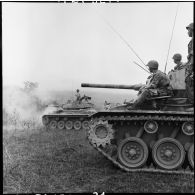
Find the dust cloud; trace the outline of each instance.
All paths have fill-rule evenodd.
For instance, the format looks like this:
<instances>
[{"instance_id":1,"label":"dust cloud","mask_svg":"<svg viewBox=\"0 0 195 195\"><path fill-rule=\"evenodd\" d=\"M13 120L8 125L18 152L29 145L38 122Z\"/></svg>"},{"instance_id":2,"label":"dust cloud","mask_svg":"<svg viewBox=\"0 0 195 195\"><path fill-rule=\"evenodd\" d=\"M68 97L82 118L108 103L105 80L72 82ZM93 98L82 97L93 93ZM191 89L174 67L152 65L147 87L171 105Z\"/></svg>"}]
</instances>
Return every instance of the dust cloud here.
<instances>
[{"instance_id":1,"label":"dust cloud","mask_svg":"<svg viewBox=\"0 0 195 195\"><path fill-rule=\"evenodd\" d=\"M37 89L36 89L29 91L24 88L22 88L15 86L9 86L7 87L3 87L3 124L6 125L18 127L25 126L23 127L28 127L37 126L41 124L41 117L47 105L47 104L52 102L50 98L47 98L48 96Z\"/></svg>"}]
</instances>

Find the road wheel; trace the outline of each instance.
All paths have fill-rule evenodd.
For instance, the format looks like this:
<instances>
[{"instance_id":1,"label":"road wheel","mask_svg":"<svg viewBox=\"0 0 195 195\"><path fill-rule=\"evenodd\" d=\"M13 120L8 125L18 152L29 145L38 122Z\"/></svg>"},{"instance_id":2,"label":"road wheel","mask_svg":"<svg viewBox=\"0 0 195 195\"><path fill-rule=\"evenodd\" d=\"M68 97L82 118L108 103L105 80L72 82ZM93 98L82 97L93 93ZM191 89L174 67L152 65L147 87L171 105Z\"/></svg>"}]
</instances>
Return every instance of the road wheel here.
<instances>
[{"instance_id":1,"label":"road wheel","mask_svg":"<svg viewBox=\"0 0 195 195\"><path fill-rule=\"evenodd\" d=\"M82 122L82 128L84 129L88 129L89 127L89 121L85 120Z\"/></svg>"},{"instance_id":2,"label":"road wheel","mask_svg":"<svg viewBox=\"0 0 195 195\"><path fill-rule=\"evenodd\" d=\"M57 127L57 121L55 120L51 120L49 124L49 128L52 130L56 129Z\"/></svg>"},{"instance_id":3,"label":"road wheel","mask_svg":"<svg viewBox=\"0 0 195 195\"><path fill-rule=\"evenodd\" d=\"M185 152L183 147L176 139L170 138L163 138L155 143L152 150L152 154L154 162L162 169L173 170L181 166L183 163L185 156Z\"/></svg>"},{"instance_id":4,"label":"road wheel","mask_svg":"<svg viewBox=\"0 0 195 195\"><path fill-rule=\"evenodd\" d=\"M129 168L136 168L144 166L148 158L148 148L144 141L139 138L135 137L128 137L120 142L118 148L118 158L120 162L124 165Z\"/></svg>"},{"instance_id":5,"label":"road wheel","mask_svg":"<svg viewBox=\"0 0 195 195\"><path fill-rule=\"evenodd\" d=\"M80 130L82 126L82 125L81 121L75 121L74 124L74 129L76 130Z\"/></svg>"},{"instance_id":6,"label":"road wheel","mask_svg":"<svg viewBox=\"0 0 195 195\"><path fill-rule=\"evenodd\" d=\"M65 122L61 120L62 121L59 121L57 125L59 127L57 128L61 130L64 129L65 125Z\"/></svg>"},{"instance_id":7,"label":"road wheel","mask_svg":"<svg viewBox=\"0 0 195 195\"><path fill-rule=\"evenodd\" d=\"M67 130L71 130L73 127L73 122L69 120L67 122L66 120L65 126Z\"/></svg>"}]
</instances>

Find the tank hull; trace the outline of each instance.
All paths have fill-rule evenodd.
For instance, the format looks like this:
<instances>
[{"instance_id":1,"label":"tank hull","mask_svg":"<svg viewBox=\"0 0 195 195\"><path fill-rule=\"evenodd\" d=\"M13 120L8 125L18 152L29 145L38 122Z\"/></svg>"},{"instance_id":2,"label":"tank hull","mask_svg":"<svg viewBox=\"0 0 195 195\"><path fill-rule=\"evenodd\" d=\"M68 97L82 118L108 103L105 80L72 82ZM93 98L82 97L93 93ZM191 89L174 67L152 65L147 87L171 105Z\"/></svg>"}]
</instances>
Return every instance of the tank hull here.
<instances>
[{"instance_id":1,"label":"tank hull","mask_svg":"<svg viewBox=\"0 0 195 195\"><path fill-rule=\"evenodd\" d=\"M88 140L91 145L110 161L121 169L130 172L140 171L147 172L155 172L181 174L185 173L190 174L194 174L194 112L178 111L168 111L134 110L111 110L107 112L105 111L98 112L91 116L90 128L88 134Z\"/></svg>"},{"instance_id":2,"label":"tank hull","mask_svg":"<svg viewBox=\"0 0 195 195\"><path fill-rule=\"evenodd\" d=\"M76 130L87 129L89 128L89 124L90 116L96 112L95 109L91 108L79 109L62 109L61 107L58 107L54 108L47 108L42 116L42 122L44 126L48 129L53 130L51 129L70 130L74 129Z\"/></svg>"}]
</instances>

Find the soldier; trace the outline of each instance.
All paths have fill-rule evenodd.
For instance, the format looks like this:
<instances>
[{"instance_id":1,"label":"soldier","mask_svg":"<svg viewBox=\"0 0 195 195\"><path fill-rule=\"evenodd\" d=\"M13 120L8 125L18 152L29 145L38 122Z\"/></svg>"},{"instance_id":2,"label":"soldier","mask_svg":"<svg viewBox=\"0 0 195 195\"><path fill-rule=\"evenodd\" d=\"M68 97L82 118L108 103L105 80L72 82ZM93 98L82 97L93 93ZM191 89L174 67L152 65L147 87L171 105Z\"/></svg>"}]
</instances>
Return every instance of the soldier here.
<instances>
[{"instance_id":1,"label":"soldier","mask_svg":"<svg viewBox=\"0 0 195 195\"><path fill-rule=\"evenodd\" d=\"M79 89L77 89L76 92L75 97L76 95L76 101L80 102L81 96L79 92Z\"/></svg>"},{"instance_id":2,"label":"soldier","mask_svg":"<svg viewBox=\"0 0 195 195\"><path fill-rule=\"evenodd\" d=\"M189 43L188 46L188 54L187 58L188 60L186 64L186 75L185 73L186 90L188 97L189 101L194 104L194 83L193 85L194 77L194 69L193 65L194 67L193 61L193 23L189 24L186 28L188 31L188 36L192 38Z\"/></svg>"},{"instance_id":3,"label":"soldier","mask_svg":"<svg viewBox=\"0 0 195 195\"><path fill-rule=\"evenodd\" d=\"M149 71L152 73L148 81L147 79L147 83L145 86L140 88L137 99L134 101L133 105L129 106L128 105L128 109L134 109L140 107L144 102L146 100L151 97L160 96L173 95L172 89L170 85L170 81L168 77L164 73L159 70L158 69L158 62L154 60L152 60L148 62L147 66L149 67Z\"/></svg>"},{"instance_id":4,"label":"soldier","mask_svg":"<svg viewBox=\"0 0 195 195\"><path fill-rule=\"evenodd\" d=\"M105 110L109 110L111 107L111 103L109 103L105 100L104 104L104 108Z\"/></svg>"},{"instance_id":5,"label":"soldier","mask_svg":"<svg viewBox=\"0 0 195 195\"><path fill-rule=\"evenodd\" d=\"M189 43L188 46L188 54L187 58L189 63L192 64L193 64L193 27L193 23L189 24L186 28L188 31L189 38L190 37L192 37L192 38Z\"/></svg>"},{"instance_id":6,"label":"soldier","mask_svg":"<svg viewBox=\"0 0 195 195\"><path fill-rule=\"evenodd\" d=\"M185 64L181 61L182 59L182 55L178 53L174 54L173 57L174 62L176 65L174 68L174 70L179 70L184 68L185 66Z\"/></svg>"}]
</instances>

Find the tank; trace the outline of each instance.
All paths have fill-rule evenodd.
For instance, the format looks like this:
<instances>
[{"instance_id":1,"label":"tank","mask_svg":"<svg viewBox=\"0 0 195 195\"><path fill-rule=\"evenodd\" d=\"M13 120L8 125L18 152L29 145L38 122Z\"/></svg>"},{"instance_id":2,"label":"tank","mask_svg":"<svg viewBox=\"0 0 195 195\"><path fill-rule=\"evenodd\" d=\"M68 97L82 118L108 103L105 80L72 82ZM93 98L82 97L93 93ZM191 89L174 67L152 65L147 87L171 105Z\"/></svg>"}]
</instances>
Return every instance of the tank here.
<instances>
[{"instance_id":1,"label":"tank","mask_svg":"<svg viewBox=\"0 0 195 195\"><path fill-rule=\"evenodd\" d=\"M78 100L68 100L66 104L60 105L55 105L53 104L48 106L45 111L42 117L42 122L45 127L49 129L58 129L63 130L61 129L67 130L76 129L74 130L87 129L89 128L89 120L91 115L97 111L94 108L94 104L90 102L89 102L92 98L85 95L83 97Z\"/></svg>"},{"instance_id":2,"label":"tank","mask_svg":"<svg viewBox=\"0 0 195 195\"><path fill-rule=\"evenodd\" d=\"M173 88L174 96L169 96L155 97L148 100L139 109L133 110L127 110L127 104L120 105L107 110L98 111L92 115L87 137L89 142L97 151L108 159L112 163L121 169L128 172L155 172L177 174L194 174L194 112L193 105L189 102L184 79L185 77L185 70L180 70L176 71L172 71L168 74ZM81 87L104 88L139 90L143 85L122 85L100 84L94 84L82 83Z\"/></svg>"}]
</instances>

